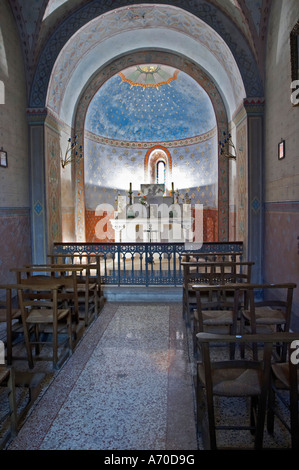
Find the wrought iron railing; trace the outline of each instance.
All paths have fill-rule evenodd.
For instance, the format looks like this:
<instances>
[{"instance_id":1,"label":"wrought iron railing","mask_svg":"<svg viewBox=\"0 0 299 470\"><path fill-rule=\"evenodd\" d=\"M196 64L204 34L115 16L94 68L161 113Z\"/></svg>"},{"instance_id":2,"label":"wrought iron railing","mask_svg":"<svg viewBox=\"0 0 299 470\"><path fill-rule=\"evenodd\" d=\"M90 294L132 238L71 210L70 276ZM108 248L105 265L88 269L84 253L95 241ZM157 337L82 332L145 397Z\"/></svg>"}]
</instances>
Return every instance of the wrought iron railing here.
<instances>
[{"instance_id":1,"label":"wrought iron railing","mask_svg":"<svg viewBox=\"0 0 299 470\"><path fill-rule=\"evenodd\" d=\"M184 243L54 243L53 254L65 257L67 262L67 255L77 255L79 261L86 261L91 262L95 255L100 256L101 278L102 284L107 285L164 285L181 286L183 282L183 272L181 264L182 258L187 251ZM195 251L204 257L212 252L216 256L229 253L229 254L242 253L243 249L243 242L213 242L211 243L203 243L201 249Z\"/></svg>"}]
</instances>

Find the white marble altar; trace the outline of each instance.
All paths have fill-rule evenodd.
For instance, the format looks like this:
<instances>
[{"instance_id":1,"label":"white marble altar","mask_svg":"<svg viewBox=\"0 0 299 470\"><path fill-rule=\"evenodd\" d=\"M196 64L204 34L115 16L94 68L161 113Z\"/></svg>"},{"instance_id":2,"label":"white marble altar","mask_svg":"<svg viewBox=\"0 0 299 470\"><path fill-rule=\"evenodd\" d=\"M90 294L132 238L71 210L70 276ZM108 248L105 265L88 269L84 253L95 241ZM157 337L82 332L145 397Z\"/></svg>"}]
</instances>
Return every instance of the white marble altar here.
<instances>
[{"instance_id":1,"label":"white marble altar","mask_svg":"<svg viewBox=\"0 0 299 470\"><path fill-rule=\"evenodd\" d=\"M181 242L190 241L190 236L193 221L190 204L186 205L174 203L174 196L163 196L164 191L161 185L149 184L151 185L141 185L142 191L142 196L146 196L146 204L140 204L141 196L133 198L135 203L126 205L126 211L118 212L115 219L111 220L112 226L115 231L115 242L131 242L135 243L140 242Z\"/></svg>"}]
</instances>

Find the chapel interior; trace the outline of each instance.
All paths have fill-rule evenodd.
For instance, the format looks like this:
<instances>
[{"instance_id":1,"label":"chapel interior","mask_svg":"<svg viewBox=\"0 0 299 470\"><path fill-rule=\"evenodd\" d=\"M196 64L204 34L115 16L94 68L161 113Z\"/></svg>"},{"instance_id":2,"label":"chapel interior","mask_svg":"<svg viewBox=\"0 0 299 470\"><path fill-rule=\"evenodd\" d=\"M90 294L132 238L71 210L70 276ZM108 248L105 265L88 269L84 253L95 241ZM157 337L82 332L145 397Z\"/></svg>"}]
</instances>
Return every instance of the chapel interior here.
<instances>
[{"instance_id":1,"label":"chapel interior","mask_svg":"<svg viewBox=\"0 0 299 470\"><path fill-rule=\"evenodd\" d=\"M166 1L92 0L0 0L0 304L10 292L12 305L17 309L22 295L17 270L54 270L50 256L88 257L94 255L99 262L96 278L98 302L93 319L77 316L71 356L62 367L60 376L51 362L44 371L40 363L31 368L22 333L12 347L12 360L7 349L8 319L0 314L0 369L1 389L11 386L11 370L20 368L22 373L32 373L40 387L29 408L33 410L30 423L27 412L2 446L6 449L97 449L190 449L194 451L205 447L196 425L196 380L188 376L189 362L196 361L193 331L195 321L185 304L186 262L199 260L188 256L188 251L208 258L249 262L251 271L250 283L260 286L288 285L292 292L287 332L299 332L299 142L299 0L170 0ZM63 387L75 390L78 384L72 376L76 358L81 381L85 372L87 385L93 384L84 358L87 351L76 356L76 350L94 340L101 348L112 326L111 340L122 331L135 331L131 314L135 312L139 322L145 317L149 328L158 334L161 344L156 351L147 337L140 349L153 348L151 357L169 374L156 401L170 400L167 413L175 413L175 402L180 403L177 420L165 417L158 407L153 413L162 421L155 429L167 429L167 438L147 436L144 442L122 440L115 422L124 419L122 413L103 422L110 430L100 446L82 431L78 423L87 428L92 419L74 410L73 421L79 426L66 437L68 416L60 403L61 422L47 418L50 431L41 431L42 408L50 410L51 386L60 393L59 379L66 370ZM266 442L269 447L286 448L299 446L298 415L296 431L291 430L293 441L281 436ZM109 384L111 363L107 360L102 380ZM152 371L145 361L143 383L148 383ZM104 402L115 393L107 387ZM275 292L276 301L283 301L278 287ZM119 379L130 372L118 371L115 376ZM157 358L164 347L168 352ZM21 387L32 387L21 380ZM257 295L265 295L261 286Z\"/></svg>"}]
</instances>

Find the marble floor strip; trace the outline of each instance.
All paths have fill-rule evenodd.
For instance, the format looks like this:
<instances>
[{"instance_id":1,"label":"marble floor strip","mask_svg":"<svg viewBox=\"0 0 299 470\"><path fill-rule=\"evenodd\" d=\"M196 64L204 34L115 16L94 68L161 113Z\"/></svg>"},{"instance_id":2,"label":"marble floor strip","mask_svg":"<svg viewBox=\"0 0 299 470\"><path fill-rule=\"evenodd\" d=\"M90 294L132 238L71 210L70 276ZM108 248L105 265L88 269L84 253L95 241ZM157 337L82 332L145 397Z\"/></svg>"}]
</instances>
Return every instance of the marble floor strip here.
<instances>
[{"instance_id":1,"label":"marble floor strip","mask_svg":"<svg viewBox=\"0 0 299 470\"><path fill-rule=\"evenodd\" d=\"M181 304L113 304L106 304L100 316L87 331L71 358L67 361L43 395L33 408L18 435L10 445L9 450L19 449L62 450L128 450L194 450L198 448L196 434L194 396L186 336L186 332L181 313Z\"/></svg>"}]
</instances>

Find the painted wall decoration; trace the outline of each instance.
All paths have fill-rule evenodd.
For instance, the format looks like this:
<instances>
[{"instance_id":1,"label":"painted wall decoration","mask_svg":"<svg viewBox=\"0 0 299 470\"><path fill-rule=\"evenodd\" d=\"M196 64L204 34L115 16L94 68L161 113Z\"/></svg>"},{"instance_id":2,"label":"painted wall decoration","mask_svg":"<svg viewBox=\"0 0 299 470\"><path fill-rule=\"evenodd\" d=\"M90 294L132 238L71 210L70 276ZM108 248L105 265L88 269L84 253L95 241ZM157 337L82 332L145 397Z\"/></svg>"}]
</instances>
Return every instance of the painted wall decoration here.
<instances>
[{"instance_id":1,"label":"painted wall decoration","mask_svg":"<svg viewBox=\"0 0 299 470\"><path fill-rule=\"evenodd\" d=\"M175 64L175 68L186 73L196 81L207 93L211 101L216 117L217 123L217 127L204 134L180 141L167 141L168 148L178 149L185 146L205 143L213 134L219 136L215 140L215 145L218 152L218 141L224 130L227 130L227 115L225 109L224 103L217 88L204 71L198 68L191 62L175 54L169 53L167 54L155 51L150 53L154 63L169 65L169 63ZM141 143L137 142L130 142L108 139L92 134L85 130L85 121L89 105L98 91L109 78L129 67L133 64L137 65L146 63L147 54L141 51L114 61L113 68L107 67L96 75L91 82L79 101L74 126L77 135L88 137L92 137L93 141L107 145L113 145L114 149L140 149L145 148L148 150L152 148L152 143L145 142ZM217 165L219 177L218 180L218 237L219 241L226 241L228 236L228 180L227 175L228 167L228 163L227 159L218 158ZM85 217L85 213L87 206L85 203L85 173L86 169L83 160L75 168L75 188L76 196L75 201L76 205L75 228L76 237L77 241L85 241L86 237ZM162 141L162 147L168 151L166 148L166 143Z\"/></svg>"},{"instance_id":2,"label":"painted wall decoration","mask_svg":"<svg viewBox=\"0 0 299 470\"><path fill-rule=\"evenodd\" d=\"M216 123L214 110L207 94L195 81L184 72L180 72L170 67L153 64L155 73L142 73L138 71L150 66L134 66L113 77L102 86L91 102L87 113L85 126L88 131L106 138L122 141L148 142L175 141L200 135L214 128ZM144 83L146 79L150 83ZM169 78L173 79L168 82Z\"/></svg>"},{"instance_id":3,"label":"painted wall decoration","mask_svg":"<svg viewBox=\"0 0 299 470\"><path fill-rule=\"evenodd\" d=\"M118 74L104 84L92 100L87 113L84 149L85 161L85 192L86 208L91 209L104 202L114 203L117 193L128 191L129 182L133 182L133 191L139 192L141 183L148 183L144 170L144 162L148 149L159 143L169 150L172 160L172 182L183 198L187 189L195 203L201 203L213 207L217 207L217 186L218 182L216 120L214 111L209 98L203 89L189 76L170 67L159 67L159 72L175 78L171 82L170 86L156 81L155 86L146 86L140 79L140 75L136 74L140 87L123 81L122 77ZM126 71L126 76L131 76L139 68L133 67ZM166 76L158 74L162 82Z\"/></svg>"},{"instance_id":4,"label":"painted wall decoration","mask_svg":"<svg viewBox=\"0 0 299 470\"><path fill-rule=\"evenodd\" d=\"M62 235L61 216L61 210L60 199L61 195L60 182L60 148L59 135L47 126L45 135L46 149L46 170L47 178L46 182L47 194L47 213L48 235L48 250L52 248L52 243L58 240L61 240Z\"/></svg>"}]
</instances>

